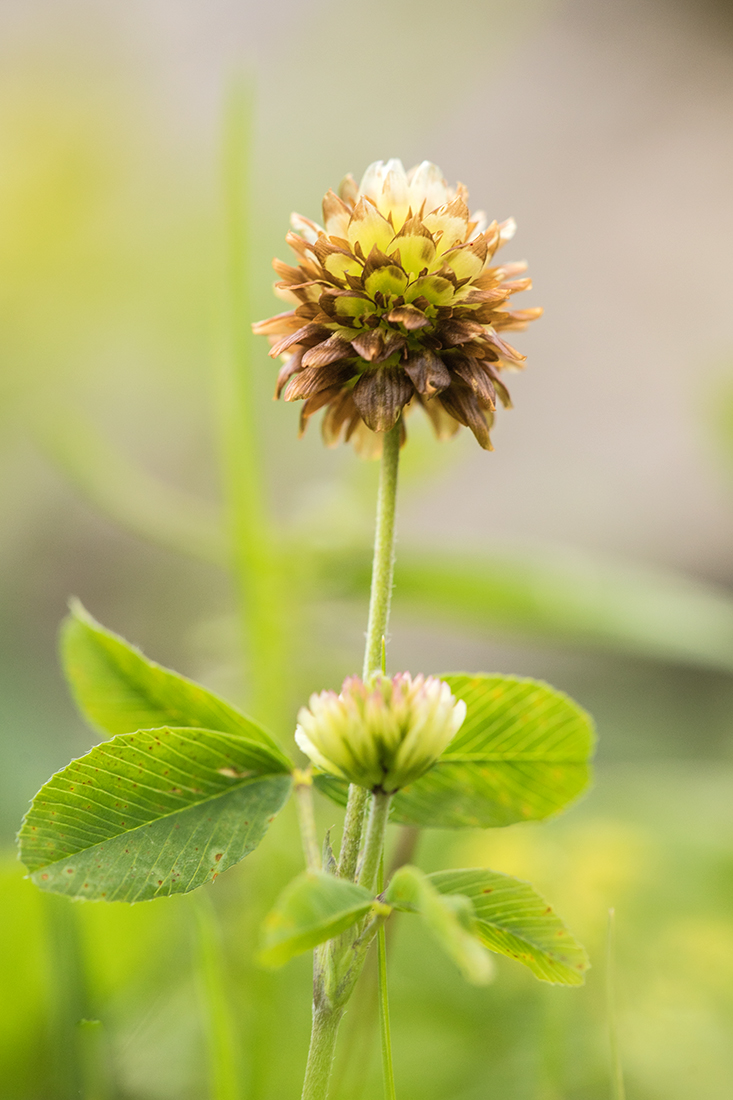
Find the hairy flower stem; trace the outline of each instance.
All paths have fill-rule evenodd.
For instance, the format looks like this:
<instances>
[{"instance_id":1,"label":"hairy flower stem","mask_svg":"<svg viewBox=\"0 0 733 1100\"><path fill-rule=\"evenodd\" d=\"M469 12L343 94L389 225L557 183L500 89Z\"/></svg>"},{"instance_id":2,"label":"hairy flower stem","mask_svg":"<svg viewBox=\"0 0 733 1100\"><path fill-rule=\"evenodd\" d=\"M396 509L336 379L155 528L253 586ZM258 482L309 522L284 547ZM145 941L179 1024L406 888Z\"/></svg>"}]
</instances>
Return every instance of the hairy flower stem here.
<instances>
[{"instance_id":1,"label":"hairy flower stem","mask_svg":"<svg viewBox=\"0 0 733 1100\"><path fill-rule=\"evenodd\" d=\"M363 673L364 681L372 673L381 668L382 642L387 633L394 571L394 536L401 426L400 421L384 436L377 504L377 514L368 623Z\"/></svg>"},{"instance_id":2,"label":"hairy flower stem","mask_svg":"<svg viewBox=\"0 0 733 1100\"><path fill-rule=\"evenodd\" d=\"M401 430L400 421L385 435L380 471L369 613L363 672L364 681L373 672L381 667L383 641L387 633L394 571L395 517ZM369 793L362 787L352 784L349 791L343 838L338 868L338 876L352 880L355 876L362 835L364 819Z\"/></svg>"},{"instance_id":3,"label":"hairy flower stem","mask_svg":"<svg viewBox=\"0 0 733 1100\"><path fill-rule=\"evenodd\" d=\"M302 1100L323 1100L327 1096L337 1037L343 1009L323 1009L314 1004L313 1011L311 1040L302 1095Z\"/></svg>"},{"instance_id":4,"label":"hairy flower stem","mask_svg":"<svg viewBox=\"0 0 733 1100\"><path fill-rule=\"evenodd\" d=\"M350 784L344 827L344 831L337 870L338 876L352 881L355 879L364 821L365 812L369 796L368 790L355 784Z\"/></svg>"},{"instance_id":5,"label":"hairy flower stem","mask_svg":"<svg viewBox=\"0 0 733 1100\"><path fill-rule=\"evenodd\" d=\"M391 800L392 795L382 792L375 792L372 796L369 819L367 829L362 866L359 877L359 884L371 892L376 890L380 864L383 856L385 835Z\"/></svg>"},{"instance_id":6,"label":"hairy flower stem","mask_svg":"<svg viewBox=\"0 0 733 1100\"><path fill-rule=\"evenodd\" d=\"M380 471L370 602L364 662L364 679L382 667L383 641L387 633L393 579L395 514L401 429L400 421L385 435ZM344 1006L332 1006L325 995L321 963L329 960L329 951L316 953L312 1031L302 1100L326 1100L338 1029ZM356 875L369 791L352 783L350 787L337 874L354 882ZM360 882L371 890L375 888L383 851L390 796L374 794L372 800Z\"/></svg>"}]
</instances>

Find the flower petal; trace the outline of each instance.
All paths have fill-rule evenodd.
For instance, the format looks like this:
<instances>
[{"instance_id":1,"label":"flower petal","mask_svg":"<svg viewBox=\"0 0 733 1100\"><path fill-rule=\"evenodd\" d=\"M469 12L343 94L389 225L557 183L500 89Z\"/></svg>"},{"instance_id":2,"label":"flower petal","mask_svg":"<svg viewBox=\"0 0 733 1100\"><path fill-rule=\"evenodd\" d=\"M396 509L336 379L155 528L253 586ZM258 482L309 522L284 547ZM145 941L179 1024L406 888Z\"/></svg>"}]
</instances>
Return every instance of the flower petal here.
<instances>
[{"instance_id":1,"label":"flower petal","mask_svg":"<svg viewBox=\"0 0 733 1100\"><path fill-rule=\"evenodd\" d=\"M449 280L439 275L426 275L419 278L407 288L404 296L407 302L414 303L418 297L424 297L429 304L437 306L449 304L452 300L456 289Z\"/></svg>"},{"instance_id":2,"label":"flower petal","mask_svg":"<svg viewBox=\"0 0 733 1100\"><path fill-rule=\"evenodd\" d=\"M443 205L449 200L450 194L448 185L441 171L435 164L426 160L413 169L408 173L409 187L409 202L412 209L416 214L423 210L428 213Z\"/></svg>"},{"instance_id":3,"label":"flower petal","mask_svg":"<svg viewBox=\"0 0 733 1100\"><path fill-rule=\"evenodd\" d=\"M390 250L397 248L399 252L401 265L406 272L417 275L431 266L436 256L436 246L430 233L418 217L414 216L406 221L402 228L395 236L390 246Z\"/></svg>"},{"instance_id":4,"label":"flower petal","mask_svg":"<svg viewBox=\"0 0 733 1100\"><path fill-rule=\"evenodd\" d=\"M355 404L367 426L374 431L387 431L394 427L404 406L412 398L413 389L411 381L401 367L377 367L376 369L363 372L352 391Z\"/></svg>"},{"instance_id":5,"label":"flower petal","mask_svg":"<svg viewBox=\"0 0 733 1100\"><path fill-rule=\"evenodd\" d=\"M476 395L483 406L494 410L496 406L496 389L491 379L483 367L480 361L472 357L457 356L451 362L451 370L465 382Z\"/></svg>"},{"instance_id":6,"label":"flower petal","mask_svg":"<svg viewBox=\"0 0 733 1100\"><path fill-rule=\"evenodd\" d=\"M309 323L290 335L277 342L270 350L270 357L274 358L281 354L293 345L300 344L306 347L311 347L332 334L321 324Z\"/></svg>"},{"instance_id":7,"label":"flower petal","mask_svg":"<svg viewBox=\"0 0 733 1100\"><path fill-rule=\"evenodd\" d=\"M330 389L335 386L343 386L348 379L353 376L354 368L352 364L339 362L320 366L311 366L301 370L290 379L284 393L284 399L288 402L312 397L326 389Z\"/></svg>"},{"instance_id":8,"label":"flower petal","mask_svg":"<svg viewBox=\"0 0 733 1100\"><path fill-rule=\"evenodd\" d=\"M425 349L413 355L405 362L404 367L419 394L428 398L446 389L451 383L451 378L449 370L440 358L432 351Z\"/></svg>"},{"instance_id":9,"label":"flower petal","mask_svg":"<svg viewBox=\"0 0 733 1100\"><path fill-rule=\"evenodd\" d=\"M284 364L281 368L277 377L275 393L275 399L280 398L283 388L293 375L301 369L302 365L302 357L305 349L299 348Z\"/></svg>"},{"instance_id":10,"label":"flower petal","mask_svg":"<svg viewBox=\"0 0 733 1100\"><path fill-rule=\"evenodd\" d=\"M358 186L354 178L351 174L347 174L342 180L340 184L338 193L340 198L350 207L354 206L357 200L358 194Z\"/></svg>"},{"instance_id":11,"label":"flower petal","mask_svg":"<svg viewBox=\"0 0 733 1100\"><path fill-rule=\"evenodd\" d=\"M350 343L342 338L339 334L333 333L329 338L307 350L303 357L303 367L319 367L349 357L353 357L353 351Z\"/></svg>"},{"instance_id":12,"label":"flower petal","mask_svg":"<svg viewBox=\"0 0 733 1100\"><path fill-rule=\"evenodd\" d=\"M436 398L451 415L462 424L470 428L482 448L489 450L493 450L490 438L489 428L494 416L490 410L482 410L477 397L469 388L454 384Z\"/></svg>"},{"instance_id":13,"label":"flower petal","mask_svg":"<svg viewBox=\"0 0 733 1100\"><path fill-rule=\"evenodd\" d=\"M483 336L486 330L480 323L468 320L461 320L449 319L439 327L439 336L444 347L452 347L467 343L476 336Z\"/></svg>"},{"instance_id":14,"label":"flower petal","mask_svg":"<svg viewBox=\"0 0 733 1100\"><path fill-rule=\"evenodd\" d=\"M357 335L351 342L351 345L362 358L368 362L372 362L381 356L384 350L384 337L383 332L379 329L371 329Z\"/></svg>"},{"instance_id":15,"label":"flower petal","mask_svg":"<svg viewBox=\"0 0 733 1100\"><path fill-rule=\"evenodd\" d=\"M408 284L408 277L402 268L391 262L372 270L367 274L369 266L369 260L365 268L364 289L372 300L377 292L381 293L386 301L390 297L396 297L403 294Z\"/></svg>"},{"instance_id":16,"label":"flower petal","mask_svg":"<svg viewBox=\"0 0 733 1100\"><path fill-rule=\"evenodd\" d=\"M387 315L387 320L391 323L396 324L398 323L403 324L408 331L416 331L430 324L430 319L420 310L409 304L403 304L405 305L393 307Z\"/></svg>"},{"instance_id":17,"label":"flower petal","mask_svg":"<svg viewBox=\"0 0 733 1100\"><path fill-rule=\"evenodd\" d=\"M423 217L423 221L428 230L436 237L440 234L437 250L440 255L457 244L465 241L468 234L468 229L470 214L465 202L457 196L451 202Z\"/></svg>"},{"instance_id":18,"label":"flower petal","mask_svg":"<svg viewBox=\"0 0 733 1100\"><path fill-rule=\"evenodd\" d=\"M300 329L300 321L293 310L290 310L252 324L252 332L256 335L278 335L292 332L295 329Z\"/></svg>"},{"instance_id":19,"label":"flower petal","mask_svg":"<svg viewBox=\"0 0 733 1100\"><path fill-rule=\"evenodd\" d=\"M347 237L352 249L359 243L364 256L368 256L375 244L381 251L385 251L394 235L393 228L374 205L362 197L354 209L348 228Z\"/></svg>"},{"instance_id":20,"label":"flower petal","mask_svg":"<svg viewBox=\"0 0 733 1100\"><path fill-rule=\"evenodd\" d=\"M390 159L385 166L385 175L381 195L377 201L378 208L385 217L391 215L392 223L395 229L402 225L407 217L410 206L407 176L401 161L397 159Z\"/></svg>"},{"instance_id":21,"label":"flower petal","mask_svg":"<svg viewBox=\"0 0 733 1100\"><path fill-rule=\"evenodd\" d=\"M351 210L341 198L330 189L325 195L322 203L325 232L329 236L345 237L346 235L351 215Z\"/></svg>"}]
</instances>

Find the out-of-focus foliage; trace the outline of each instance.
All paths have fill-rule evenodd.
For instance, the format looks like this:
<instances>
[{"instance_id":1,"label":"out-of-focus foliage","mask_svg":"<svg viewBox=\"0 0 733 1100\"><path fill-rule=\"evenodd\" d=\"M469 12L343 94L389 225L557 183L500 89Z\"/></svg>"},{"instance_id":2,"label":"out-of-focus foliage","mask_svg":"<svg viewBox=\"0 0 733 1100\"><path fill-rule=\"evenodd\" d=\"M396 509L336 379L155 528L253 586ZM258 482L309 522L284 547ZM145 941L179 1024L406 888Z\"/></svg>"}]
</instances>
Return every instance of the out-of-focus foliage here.
<instances>
[{"instance_id":1,"label":"out-of-focus foliage","mask_svg":"<svg viewBox=\"0 0 733 1100\"><path fill-rule=\"evenodd\" d=\"M471 991L448 959L424 961L431 933L406 914L396 928L390 984L398 1087L405 1100L485 1097L488 1080L495 1095L511 1100L556 1096L569 1100L606 1100L609 1093L605 952L608 907L616 906L618 1023L629 1094L644 1100L686 1100L697 1092L710 1100L728 1100L733 1071L729 1036L733 1021L733 919L730 912L733 893L733 777L728 768L657 765L605 768L591 800L551 825L522 825L487 834L426 834L419 862L428 870L451 861L468 866L486 865L533 882L554 900L575 934L588 945L593 964L584 989L564 991L544 987L510 960L499 960L493 984ZM81 1073L80 1017L101 1019L118 1097L193 1100L205 1092L207 1028L211 1006L198 990L201 945L195 895L136 906L73 905L37 892L10 857L3 866L0 953L5 995L0 1006L0 1069L8 1097L63 1096L59 1066ZM264 1097L297 1094L308 1039L310 968L306 958L276 972L260 970L251 959L258 923L275 900L277 885L298 870L282 833L272 829L257 854L216 882L213 895L223 946L223 984L231 1005L242 1058L241 1096ZM352 1065L340 1068L344 1100L355 1095L361 1081L364 1100L381 1097L377 1048L359 1042ZM345 1021L344 1040L369 1007L366 996ZM277 1035L288 1032L288 1057L284 1059ZM61 1043L69 1035L77 1046L64 1052Z\"/></svg>"}]
</instances>

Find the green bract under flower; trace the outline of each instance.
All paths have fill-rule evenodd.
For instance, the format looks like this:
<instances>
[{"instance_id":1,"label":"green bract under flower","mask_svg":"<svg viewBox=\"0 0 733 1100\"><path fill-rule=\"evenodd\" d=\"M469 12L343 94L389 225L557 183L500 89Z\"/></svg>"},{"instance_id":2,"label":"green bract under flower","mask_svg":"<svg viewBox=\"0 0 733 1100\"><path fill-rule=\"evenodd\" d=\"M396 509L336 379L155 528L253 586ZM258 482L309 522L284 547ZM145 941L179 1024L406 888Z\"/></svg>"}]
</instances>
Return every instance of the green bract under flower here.
<instances>
[{"instance_id":1,"label":"green bract under flower","mask_svg":"<svg viewBox=\"0 0 733 1100\"><path fill-rule=\"evenodd\" d=\"M493 265L494 254L515 232L514 220L488 224L483 213L469 214L465 187L450 188L436 166L426 161L406 173L399 159L371 164L359 185L348 175L336 194L329 190L323 202L324 227L295 214L287 240L297 256L297 267L275 260L273 265L283 281L276 284L277 293L296 308L254 325L255 332L272 337L271 356L283 358L275 392L288 400L303 400L301 430L315 412L324 407L323 434L328 445L350 438L364 455L380 453L382 432L392 429L404 408L422 405L440 438L453 435L462 424L469 427L483 448L492 449L489 434L497 399L509 407L509 395L498 374L503 369L520 367L525 358L503 339L502 332L520 329L543 312L539 308L513 310L506 307L510 296L531 286L524 263Z\"/></svg>"},{"instance_id":2,"label":"green bract under flower","mask_svg":"<svg viewBox=\"0 0 733 1100\"><path fill-rule=\"evenodd\" d=\"M340 695L329 691L312 695L307 708L301 708L295 738L300 748L319 769L366 788L391 793L411 783L431 767L460 728L466 713L465 702L455 700L448 684L433 677L411 677L408 672L391 677L377 676L368 685L356 677L345 679Z\"/></svg>"}]
</instances>

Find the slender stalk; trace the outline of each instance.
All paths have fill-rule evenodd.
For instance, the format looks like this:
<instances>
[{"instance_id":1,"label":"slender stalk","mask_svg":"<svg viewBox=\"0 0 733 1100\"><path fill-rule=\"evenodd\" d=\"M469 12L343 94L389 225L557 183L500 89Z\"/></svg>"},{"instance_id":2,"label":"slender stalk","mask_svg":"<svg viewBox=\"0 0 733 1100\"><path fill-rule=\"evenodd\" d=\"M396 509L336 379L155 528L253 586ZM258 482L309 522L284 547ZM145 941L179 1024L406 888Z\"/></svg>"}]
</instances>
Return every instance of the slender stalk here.
<instances>
[{"instance_id":1,"label":"slender stalk","mask_svg":"<svg viewBox=\"0 0 733 1100\"><path fill-rule=\"evenodd\" d=\"M302 1100L324 1100L327 1095L339 1025L343 1014L342 1010L325 1010L314 1005L311 1039L302 1096Z\"/></svg>"},{"instance_id":2,"label":"slender stalk","mask_svg":"<svg viewBox=\"0 0 733 1100\"><path fill-rule=\"evenodd\" d=\"M378 931L378 964L379 986L379 1012L383 1079L385 1100L396 1100L396 1095L392 1054L387 978L386 937L385 925L381 925Z\"/></svg>"},{"instance_id":3,"label":"slender stalk","mask_svg":"<svg viewBox=\"0 0 733 1100\"><path fill-rule=\"evenodd\" d=\"M363 671L364 680L375 670L385 671L385 642L388 626L394 568L395 518L401 431L400 421L385 435L380 469L369 612ZM354 879L361 842L368 792L352 783L349 792L338 870L339 877Z\"/></svg>"},{"instance_id":4,"label":"slender stalk","mask_svg":"<svg viewBox=\"0 0 733 1100\"><path fill-rule=\"evenodd\" d=\"M615 995L615 910L611 907L609 914L607 948L607 1007L610 1045L613 1100L625 1100L626 1093L618 1043L616 1002Z\"/></svg>"},{"instance_id":5,"label":"slender stalk","mask_svg":"<svg viewBox=\"0 0 733 1100\"><path fill-rule=\"evenodd\" d=\"M401 427L399 423L384 436L379 485L370 602L363 675L366 680L375 671L384 671L384 656L393 581L395 515ZM343 1008L332 1008L325 999L321 964L331 962L330 954L317 951L314 963L314 998L312 1032L302 1100L325 1100L335 1051L336 1038ZM356 875L369 791L352 784L350 788L337 874L353 881ZM384 846L384 838L391 796L375 793L372 800L359 882L374 891Z\"/></svg>"},{"instance_id":6,"label":"slender stalk","mask_svg":"<svg viewBox=\"0 0 733 1100\"><path fill-rule=\"evenodd\" d=\"M365 678L382 667L382 644L387 634L394 570L394 536L401 426L400 421L384 436L377 504L377 513L369 613L363 673Z\"/></svg>"},{"instance_id":7,"label":"slender stalk","mask_svg":"<svg viewBox=\"0 0 733 1100\"><path fill-rule=\"evenodd\" d=\"M386 927L381 923L376 944L376 954L378 961L380 988L380 1033L382 1040L382 1076L384 1083L384 1100L396 1100L396 1093L394 1085L394 1067L392 1063L392 1035L390 1031L390 1000L386 977ZM380 879L378 884L380 893L384 890L384 855L380 863Z\"/></svg>"},{"instance_id":8,"label":"slender stalk","mask_svg":"<svg viewBox=\"0 0 733 1100\"><path fill-rule=\"evenodd\" d=\"M312 776L310 771L295 769L293 773L295 782L294 786L297 810L303 848L306 864L308 871L314 872L321 869L321 857L317 837L312 794Z\"/></svg>"},{"instance_id":9,"label":"slender stalk","mask_svg":"<svg viewBox=\"0 0 733 1100\"><path fill-rule=\"evenodd\" d=\"M243 1088L237 1056L236 1027L227 993L227 974L220 929L211 899L204 890L193 894L192 900L196 922L198 975L202 1010L207 1038L210 1100L242 1100Z\"/></svg>"},{"instance_id":10,"label":"slender stalk","mask_svg":"<svg viewBox=\"0 0 733 1100\"><path fill-rule=\"evenodd\" d=\"M350 784L344 826L344 831L337 872L340 877L353 881L355 877L362 836L364 818L369 796L368 790L355 784Z\"/></svg>"},{"instance_id":11,"label":"slender stalk","mask_svg":"<svg viewBox=\"0 0 733 1100\"><path fill-rule=\"evenodd\" d=\"M380 864L383 857L385 833L392 795L382 792L373 792L365 843L363 861L358 881L360 885L370 891L374 892L377 885Z\"/></svg>"}]
</instances>

